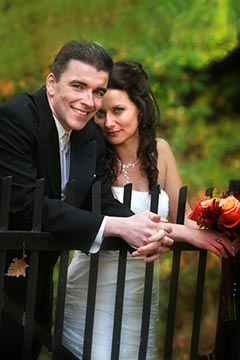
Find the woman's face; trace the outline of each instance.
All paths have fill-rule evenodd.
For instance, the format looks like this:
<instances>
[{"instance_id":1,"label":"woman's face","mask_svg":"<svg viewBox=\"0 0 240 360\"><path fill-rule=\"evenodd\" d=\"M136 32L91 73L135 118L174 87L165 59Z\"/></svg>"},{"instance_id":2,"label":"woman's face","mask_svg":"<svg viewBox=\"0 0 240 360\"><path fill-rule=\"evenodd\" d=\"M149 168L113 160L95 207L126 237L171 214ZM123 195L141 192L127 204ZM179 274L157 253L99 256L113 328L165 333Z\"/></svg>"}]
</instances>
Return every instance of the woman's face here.
<instances>
[{"instance_id":1,"label":"woman's face","mask_svg":"<svg viewBox=\"0 0 240 360\"><path fill-rule=\"evenodd\" d=\"M138 122L139 110L135 104L130 100L127 93L122 90L108 89L106 93L103 98L102 107L96 114L94 118L97 125L101 127L104 136L108 142L114 145L118 145L123 143L131 139L138 137Z\"/></svg>"}]
</instances>

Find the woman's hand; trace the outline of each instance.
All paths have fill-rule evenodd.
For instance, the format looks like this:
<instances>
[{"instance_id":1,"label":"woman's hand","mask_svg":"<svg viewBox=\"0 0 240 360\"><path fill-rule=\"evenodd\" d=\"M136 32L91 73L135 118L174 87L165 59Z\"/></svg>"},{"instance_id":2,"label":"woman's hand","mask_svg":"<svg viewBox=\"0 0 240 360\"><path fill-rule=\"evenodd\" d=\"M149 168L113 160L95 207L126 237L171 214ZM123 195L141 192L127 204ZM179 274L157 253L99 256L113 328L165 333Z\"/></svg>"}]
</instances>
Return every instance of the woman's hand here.
<instances>
[{"instance_id":1,"label":"woman's hand","mask_svg":"<svg viewBox=\"0 0 240 360\"><path fill-rule=\"evenodd\" d=\"M227 238L222 235L222 234L215 231L200 229L194 226L194 227L187 225L177 224L171 223L172 230L171 237L174 241L185 242L189 243L198 248L203 249L210 251L216 255L220 257L228 258L230 255L235 257L236 251L236 245Z\"/></svg>"},{"instance_id":2,"label":"woman's hand","mask_svg":"<svg viewBox=\"0 0 240 360\"><path fill-rule=\"evenodd\" d=\"M196 233L195 237L193 233L193 239L192 244L197 247L208 250L221 257L228 258L229 254L233 256L235 256L235 250L232 242L221 234L210 230L195 229Z\"/></svg>"},{"instance_id":3,"label":"woman's hand","mask_svg":"<svg viewBox=\"0 0 240 360\"><path fill-rule=\"evenodd\" d=\"M172 228L170 224L169 224L167 220L162 220L159 215L153 213L149 213L149 218L154 222L158 223L158 229L155 234L154 234L144 241L144 246L139 247L136 251L132 253L132 256L138 256L149 255L143 261L148 262L155 261L162 254L170 251L170 246L174 243L173 239L167 235L172 233Z\"/></svg>"}]
</instances>

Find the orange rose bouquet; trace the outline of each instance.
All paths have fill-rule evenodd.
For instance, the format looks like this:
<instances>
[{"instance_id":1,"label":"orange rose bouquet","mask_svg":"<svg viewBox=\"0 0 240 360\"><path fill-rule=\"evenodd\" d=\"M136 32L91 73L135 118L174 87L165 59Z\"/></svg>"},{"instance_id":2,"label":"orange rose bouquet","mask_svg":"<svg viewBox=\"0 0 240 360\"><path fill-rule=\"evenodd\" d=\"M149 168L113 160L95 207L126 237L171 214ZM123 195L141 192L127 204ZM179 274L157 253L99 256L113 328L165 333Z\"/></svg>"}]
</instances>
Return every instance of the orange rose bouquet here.
<instances>
[{"instance_id":1,"label":"orange rose bouquet","mask_svg":"<svg viewBox=\"0 0 240 360\"><path fill-rule=\"evenodd\" d=\"M215 190L212 197L208 196L205 196L194 204L194 208L192 213L188 216L190 220L196 221L200 228L215 230L221 232L223 236L225 236L231 240L234 241L239 238L240 234L240 194L235 192L231 191L226 192L221 195L218 195L216 190Z\"/></svg>"},{"instance_id":2,"label":"orange rose bouquet","mask_svg":"<svg viewBox=\"0 0 240 360\"><path fill-rule=\"evenodd\" d=\"M235 251L235 256L227 259L222 259L222 285L221 296L220 319L225 321L238 319L239 307L236 302L236 298L240 298L240 285L239 281L240 259L240 255L239 251L240 247L240 193L233 191L228 191L218 196L217 190L214 190L212 196L205 196L194 204L194 208L191 214L188 216L190 220L196 221L200 228L205 229L213 230L230 239Z\"/></svg>"}]
</instances>

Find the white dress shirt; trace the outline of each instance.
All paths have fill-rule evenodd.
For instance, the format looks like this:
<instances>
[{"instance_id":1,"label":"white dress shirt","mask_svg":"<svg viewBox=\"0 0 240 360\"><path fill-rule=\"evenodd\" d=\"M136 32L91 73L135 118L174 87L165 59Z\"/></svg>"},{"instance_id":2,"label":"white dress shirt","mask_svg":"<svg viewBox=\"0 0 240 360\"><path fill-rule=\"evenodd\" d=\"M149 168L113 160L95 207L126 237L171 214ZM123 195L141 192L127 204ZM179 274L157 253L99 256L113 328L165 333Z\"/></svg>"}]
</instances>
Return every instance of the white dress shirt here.
<instances>
[{"instance_id":1,"label":"white dress shirt","mask_svg":"<svg viewBox=\"0 0 240 360\"><path fill-rule=\"evenodd\" d=\"M64 201L64 197L65 187L67 183L69 177L70 163L70 137L72 130L71 130L67 132L60 123L54 115L53 115L57 129L58 133L59 143L60 158L61 168L61 197ZM105 228L107 217L108 216L105 216L99 229L94 242L93 243L89 251L90 253L94 253L98 252L101 246L103 239L104 239L103 234ZM67 139L62 140L65 136Z\"/></svg>"}]
</instances>

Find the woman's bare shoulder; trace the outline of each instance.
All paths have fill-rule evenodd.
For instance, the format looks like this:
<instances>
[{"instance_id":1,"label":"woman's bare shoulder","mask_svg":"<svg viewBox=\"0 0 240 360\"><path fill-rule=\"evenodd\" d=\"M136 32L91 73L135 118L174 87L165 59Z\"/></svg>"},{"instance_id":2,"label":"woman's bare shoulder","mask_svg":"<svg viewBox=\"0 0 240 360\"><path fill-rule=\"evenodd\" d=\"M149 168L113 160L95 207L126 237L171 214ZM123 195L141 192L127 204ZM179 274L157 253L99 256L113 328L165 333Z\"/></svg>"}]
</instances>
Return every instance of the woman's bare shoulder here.
<instances>
[{"instance_id":1,"label":"woman's bare shoulder","mask_svg":"<svg viewBox=\"0 0 240 360\"><path fill-rule=\"evenodd\" d=\"M162 138L156 138L157 143L157 147L158 151L165 151L163 150L167 151L171 150L171 148L167 140L166 140Z\"/></svg>"}]
</instances>

